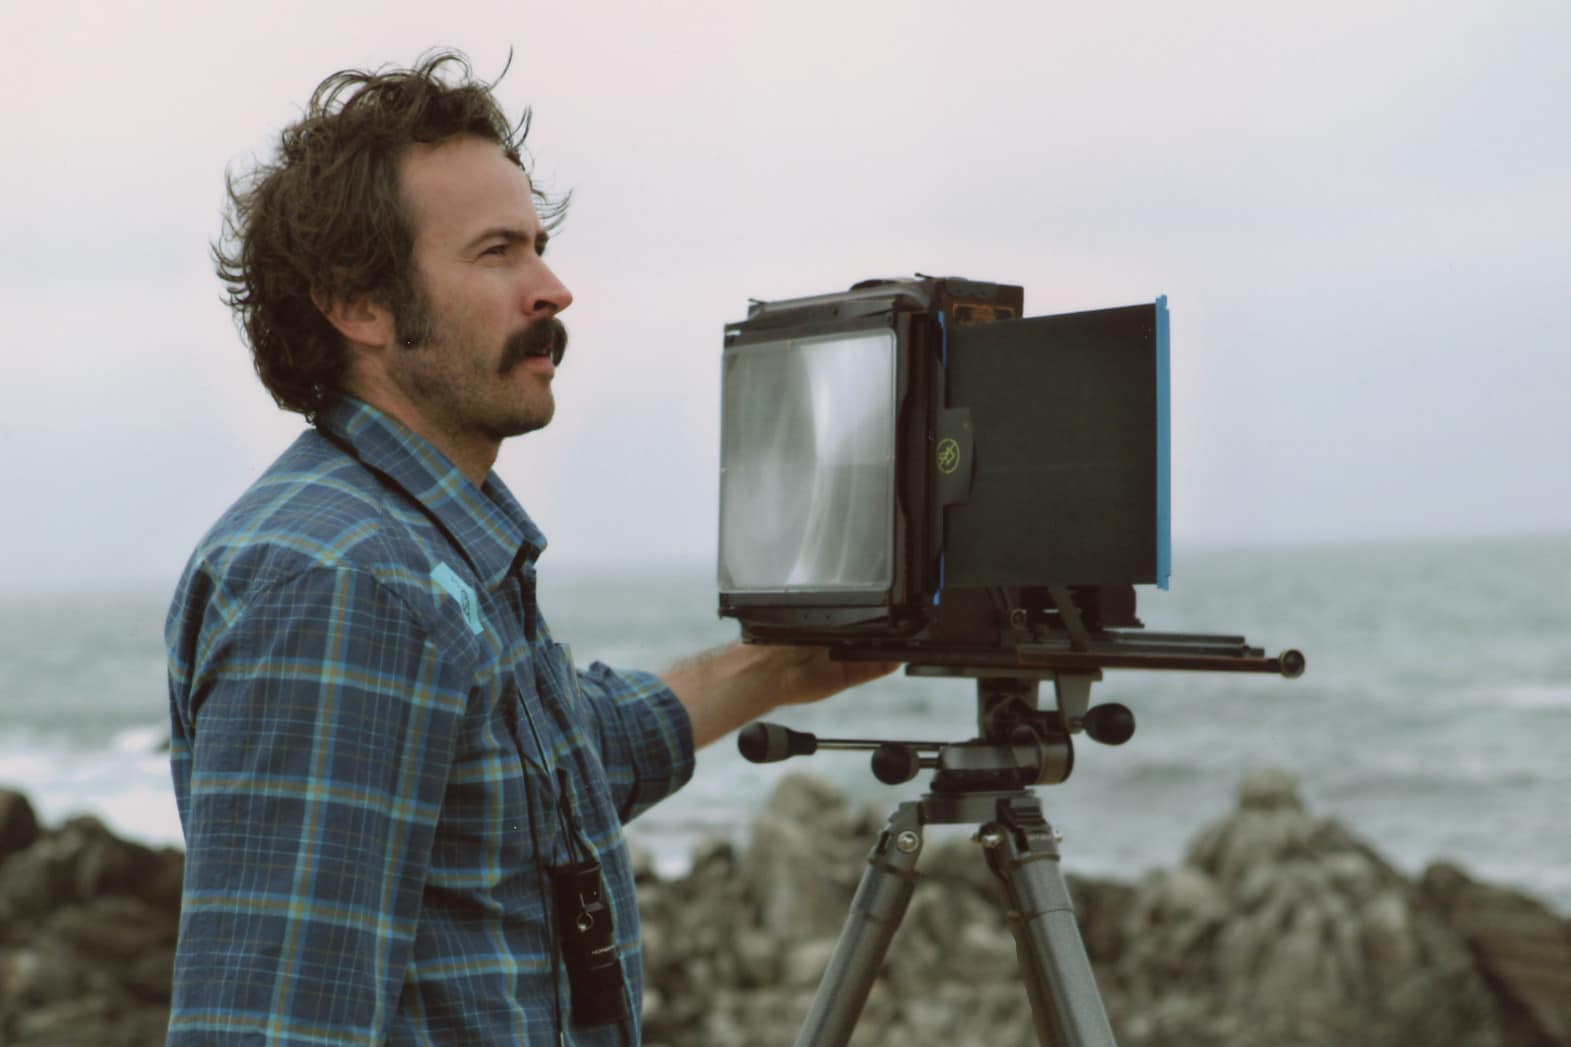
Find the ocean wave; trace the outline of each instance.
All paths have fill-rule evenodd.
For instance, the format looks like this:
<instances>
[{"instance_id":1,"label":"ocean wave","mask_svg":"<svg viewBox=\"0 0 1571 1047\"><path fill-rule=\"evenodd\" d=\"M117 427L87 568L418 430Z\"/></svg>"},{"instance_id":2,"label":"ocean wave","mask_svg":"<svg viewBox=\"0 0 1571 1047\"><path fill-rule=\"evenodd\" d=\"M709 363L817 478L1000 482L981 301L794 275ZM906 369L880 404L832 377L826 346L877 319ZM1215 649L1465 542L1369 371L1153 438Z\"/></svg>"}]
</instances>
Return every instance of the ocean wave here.
<instances>
[{"instance_id":1,"label":"ocean wave","mask_svg":"<svg viewBox=\"0 0 1571 1047\"><path fill-rule=\"evenodd\" d=\"M164 738L156 729L138 728L120 732L115 744L103 749L87 750L59 744L57 740L11 735L0 742L0 784L26 792L41 821L52 827L80 814L97 817L118 834L151 845L181 845L183 840L166 754L156 748Z\"/></svg>"},{"instance_id":2,"label":"ocean wave","mask_svg":"<svg viewBox=\"0 0 1571 1047\"><path fill-rule=\"evenodd\" d=\"M1429 759L1422 752L1390 753L1386 762L1328 771L1311 782L1318 792L1327 797L1419 797L1439 802L1454 791L1472 797L1487 795L1501 798L1549 786L1543 767L1501 762L1473 752L1457 754L1444 761Z\"/></svg>"},{"instance_id":3,"label":"ocean wave","mask_svg":"<svg viewBox=\"0 0 1571 1047\"><path fill-rule=\"evenodd\" d=\"M159 724L158 726L139 726L122 729L112 737L109 748L114 752L141 755L166 753L169 741L169 729Z\"/></svg>"},{"instance_id":4,"label":"ocean wave","mask_svg":"<svg viewBox=\"0 0 1571 1047\"><path fill-rule=\"evenodd\" d=\"M1507 687L1490 693L1494 704L1514 709L1527 710L1558 709L1571 709L1571 685L1561 684L1526 684Z\"/></svg>"}]
</instances>

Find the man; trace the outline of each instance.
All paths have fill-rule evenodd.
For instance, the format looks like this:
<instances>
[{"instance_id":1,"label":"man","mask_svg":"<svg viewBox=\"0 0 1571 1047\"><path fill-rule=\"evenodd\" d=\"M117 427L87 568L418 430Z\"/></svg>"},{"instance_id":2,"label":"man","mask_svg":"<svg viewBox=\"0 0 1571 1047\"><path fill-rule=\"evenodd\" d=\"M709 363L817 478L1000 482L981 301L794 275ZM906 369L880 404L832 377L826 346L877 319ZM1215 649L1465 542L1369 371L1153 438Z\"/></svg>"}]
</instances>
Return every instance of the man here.
<instances>
[{"instance_id":1,"label":"man","mask_svg":"<svg viewBox=\"0 0 1571 1047\"><path fill-rule=\"evenodd\" d=\"M552 382L567 345L559 317L573 297L542 259L549 231L519 155L528 117L514 130L458 54L434 54L411 70L336 73L320 85L302 119L284 132L277 160L232 189L227 239L214 250L264 383L278 402L314 423L202 539L180 583L168 622L175 786L188 847L170 1032L170 1042L367 1043L636 1043L642 972L632 880L620 825L679 787L691 775L693 750L786 701L817 700L893 667L844 667L815 650L734 646L657 676L593 666L580 673L552 637L535 599L536 561L546 541L491 469L502 440L546 426L554 410ZM598 1015L577 1013L563 937L610 915L613 982L594 982ZM574 866L591 870L584 892L553 889L553 874ZM623 1004L628 1017L592 1026Z\"/></svg>"}]
</instances>

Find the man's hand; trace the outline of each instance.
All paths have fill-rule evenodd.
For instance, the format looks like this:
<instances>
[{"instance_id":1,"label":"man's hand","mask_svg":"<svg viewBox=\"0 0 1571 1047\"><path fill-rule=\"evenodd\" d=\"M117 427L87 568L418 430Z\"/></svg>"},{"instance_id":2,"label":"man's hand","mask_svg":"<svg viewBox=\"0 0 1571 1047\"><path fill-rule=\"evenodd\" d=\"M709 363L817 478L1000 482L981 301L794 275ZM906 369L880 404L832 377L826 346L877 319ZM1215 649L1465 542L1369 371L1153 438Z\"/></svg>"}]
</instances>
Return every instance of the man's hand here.
<instances>
[{"instance_id":1,"label":"man's hand","mask_svg":"<svg viewBox=\"0 0 1571 1047\"><path fill-rule=\"evenodd\" d=\"M792 646L737 645L714 650L675 666L660 675L688 711L693 727L695 746L699 748L760 717L779 705L814 702L895 671L900 663L880 662L831 661L827 648Z\"/></svg>"}]
</instances>

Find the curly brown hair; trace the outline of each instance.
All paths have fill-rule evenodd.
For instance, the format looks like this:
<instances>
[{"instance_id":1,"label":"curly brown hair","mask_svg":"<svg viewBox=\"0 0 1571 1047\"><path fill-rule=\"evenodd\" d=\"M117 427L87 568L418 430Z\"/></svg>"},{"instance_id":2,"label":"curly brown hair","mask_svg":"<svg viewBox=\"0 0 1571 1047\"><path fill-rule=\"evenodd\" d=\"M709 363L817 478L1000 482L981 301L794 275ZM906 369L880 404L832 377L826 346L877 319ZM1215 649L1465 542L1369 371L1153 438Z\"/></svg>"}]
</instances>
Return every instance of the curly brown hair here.
<instances>
[{"instance_id":1,"label":"curly brown hair","mask_svg":"<svg viewBox=\"0 0 1571 1047\"><path fill-rule=\"evenodd\" d=\"M496 143L520 169L531 113L526 107L516 124L509 122L491 92L496 84L474 82L469 61L460 51L442 50L426 53L410 69L343 70L318 84L302 117L284 129L275 159L239 177L229 173L223 233L211 250L228 302L251 350L256 372L279 406L312 420L338 395L347 360L343 339L315 304L369 297L392 310L401 341L424 343L430 321L411 258L414 237L400 197L399 162L407 147L471 134ZM565 214L568 197L553 198L534 188L543 226L554 229Z\"/></svg>"}]
</instances>

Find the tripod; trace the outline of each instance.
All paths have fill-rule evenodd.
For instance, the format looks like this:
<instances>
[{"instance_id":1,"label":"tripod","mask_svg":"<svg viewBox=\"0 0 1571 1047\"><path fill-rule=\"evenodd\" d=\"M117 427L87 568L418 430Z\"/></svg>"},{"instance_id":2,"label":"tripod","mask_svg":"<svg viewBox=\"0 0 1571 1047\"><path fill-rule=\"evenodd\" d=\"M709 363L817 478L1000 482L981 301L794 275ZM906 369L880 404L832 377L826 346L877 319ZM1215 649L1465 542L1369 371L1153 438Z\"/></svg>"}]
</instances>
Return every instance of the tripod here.
<instances>
[{"instance_id":1,"label":"tripod","mask_svg":"<svg viewBox=\"0 0 1571 1047\"><path fill-rule=\"evenodd\" d=\"M1113 1045L1114 1038L1075 919L1059 860L1058 840L1030 786L1064 782L1074 765L1070 734L1081 730L1106 744L1121 744L1134 734L1133 715L1121 705L1107 704L1089 710L1089 687L1101 672L990 672L977 679L980 738L964 744L827 740L766 723L750 725L738 740L742 755L755 762L770 762L823 749L873 749L873 774L890 785L908 781L923 769L936 770L929 792L919 800L899 803L872 850L841 934L797 1040L797 1047L843 1047L849 1040L914 891L925 824L974 824L989 867L1001 882L1008 924L1014 939L1040 1045ZM1036 708L1037 685L1042 678L1053 680L1059 704L1051 711ZM928 675L974 675L948 668Z\"/></svg>"}]
</instances>

